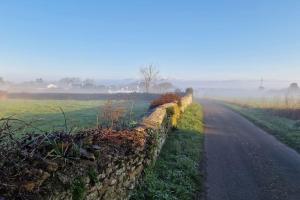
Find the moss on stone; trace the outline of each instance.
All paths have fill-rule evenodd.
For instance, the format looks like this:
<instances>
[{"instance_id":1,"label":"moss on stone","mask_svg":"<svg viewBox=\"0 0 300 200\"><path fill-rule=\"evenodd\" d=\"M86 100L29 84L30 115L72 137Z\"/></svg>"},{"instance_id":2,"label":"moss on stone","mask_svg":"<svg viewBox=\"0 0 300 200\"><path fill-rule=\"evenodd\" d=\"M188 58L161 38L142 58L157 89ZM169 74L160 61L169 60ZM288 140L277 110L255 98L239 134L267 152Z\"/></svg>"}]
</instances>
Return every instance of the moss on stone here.
<instances>
[{"instance_id":1,"label":"moss on stone","mask_svg":"<svg viewBox=\"0 0 300 200\"><path fill-rule=\"evenodd\" d=\"M72 186L72 199L75 200L81 200L85 199L86 193L86 188L85 184L82 179L83 178L76 178L73 183Z\"/></svg>"}]
</instances>

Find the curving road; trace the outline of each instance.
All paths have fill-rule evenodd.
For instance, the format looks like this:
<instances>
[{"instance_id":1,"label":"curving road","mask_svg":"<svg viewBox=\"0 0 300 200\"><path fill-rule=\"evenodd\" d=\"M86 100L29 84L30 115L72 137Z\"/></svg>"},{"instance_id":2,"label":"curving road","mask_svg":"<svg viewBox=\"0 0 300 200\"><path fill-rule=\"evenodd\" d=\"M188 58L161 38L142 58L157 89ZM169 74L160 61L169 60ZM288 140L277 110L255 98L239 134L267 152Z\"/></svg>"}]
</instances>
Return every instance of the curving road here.
<instances>
[{"instance_id":1,"label":"curving road","mask_svg":"<svg viewBox=\"0 0 300 200\"><path fill-rule=\"evenodd\" d=\"M203 100L201 102L204 108L206 131L205 147L206 155L206 196L207 200L300 200L300 155L296 152L278 141L272 136L268 134L238 114L229 109L224 106L213 101Z\"/></svg>"}]
</instances>

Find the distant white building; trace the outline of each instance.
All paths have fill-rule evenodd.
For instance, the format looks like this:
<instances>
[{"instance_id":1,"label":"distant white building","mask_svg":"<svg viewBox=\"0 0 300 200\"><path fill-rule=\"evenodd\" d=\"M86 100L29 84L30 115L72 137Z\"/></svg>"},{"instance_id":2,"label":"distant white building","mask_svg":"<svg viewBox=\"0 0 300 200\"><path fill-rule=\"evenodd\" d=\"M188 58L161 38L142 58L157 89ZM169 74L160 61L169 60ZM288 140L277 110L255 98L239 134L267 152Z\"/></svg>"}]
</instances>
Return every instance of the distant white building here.
<instances>
[{"instance_id":1,"label":"distant white building","mask_svg":"<svg viewBox=\"0 0 300 200\"><path fill-rule=\"evenodd\" d=\"M134 93L137 91L131 90L126 90L123 88L119 89L121 90L110 90L109 88L108 93L112 94L117 93Z\"/></svg>"},{"instance_id":2,"label":"distant white building","mask_svg":"<svg viewBox=\"0 0 300 200\"><path fill-rule=\"evenodd\" d=\"M47 84L47 89L57 89L59 87L57 85L53 84L49 84L48 86Z\"/></svg>"}]
</instances>

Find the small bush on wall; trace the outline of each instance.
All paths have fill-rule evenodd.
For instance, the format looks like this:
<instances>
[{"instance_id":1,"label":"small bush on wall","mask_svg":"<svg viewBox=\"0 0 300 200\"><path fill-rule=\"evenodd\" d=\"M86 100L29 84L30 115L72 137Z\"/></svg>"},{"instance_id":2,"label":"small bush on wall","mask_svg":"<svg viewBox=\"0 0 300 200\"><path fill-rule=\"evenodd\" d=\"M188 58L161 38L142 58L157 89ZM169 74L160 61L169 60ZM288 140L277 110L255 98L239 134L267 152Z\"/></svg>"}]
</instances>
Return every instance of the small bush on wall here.
<instances>
[{"instance_id":1,"label":"small bush on wall","mask_svg":"<svg viewBox=\"0 0 300 200\"><path fill-rule=\"evenodd\" d=\"M174 106L167 108L167 112L170 117L171 115L171 124L173 128L176 128L177 126L177 122L180 117L181 112L180 109L179 105L177 104L174 105Z\"/></svg>"},{"instance_id":2,"label":"small bush on wall","mask_svg":"<svg viewBox=\"0 0 300 200\"><path fill-rule=\"evenodd\" d=\"M164 104L175 102L180 102L181 97L178 94L174 93L168 93L161 95L159 98L152 101L150 107L152 109Z\"/></svg>"},{"instance_id":3,"label":"small bush on wall","mask_svg":"<svg viewBox=\"0 0 300 200\"><path fill-rule=\"evenodd\" d=\"M194 92L193 88L187 88L186 90L186 94L193 94Z\"/></svg>"}]
</instances>

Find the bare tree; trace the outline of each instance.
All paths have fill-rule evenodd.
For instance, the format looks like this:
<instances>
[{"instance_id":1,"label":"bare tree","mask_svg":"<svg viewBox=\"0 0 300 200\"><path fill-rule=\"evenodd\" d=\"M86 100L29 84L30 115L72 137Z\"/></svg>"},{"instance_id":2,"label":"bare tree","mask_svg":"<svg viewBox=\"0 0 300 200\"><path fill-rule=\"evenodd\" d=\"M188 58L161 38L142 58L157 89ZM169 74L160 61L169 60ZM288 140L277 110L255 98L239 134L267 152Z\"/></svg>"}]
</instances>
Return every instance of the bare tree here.
<instances>
[{"instance_id":1,"label":"bare tree","mask_svg":"<svg viewBox=\"0 0 300 200\"><path fill-rule=\"evenodd\" d=\"M154 83L158 77L159 72L151 63L149 66L141 68L140 71L144 84L146 94L147 93L149 93L151 87Z\"/></svg>"}]
</instances>

